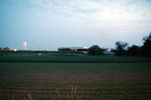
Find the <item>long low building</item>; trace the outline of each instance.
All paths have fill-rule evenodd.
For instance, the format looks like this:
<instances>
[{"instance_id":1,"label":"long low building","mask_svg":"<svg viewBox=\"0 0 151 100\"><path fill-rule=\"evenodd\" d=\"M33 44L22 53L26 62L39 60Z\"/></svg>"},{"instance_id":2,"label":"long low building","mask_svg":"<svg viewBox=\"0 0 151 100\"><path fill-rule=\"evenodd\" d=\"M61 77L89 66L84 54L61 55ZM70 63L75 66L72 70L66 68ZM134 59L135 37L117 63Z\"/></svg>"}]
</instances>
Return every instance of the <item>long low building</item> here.
<instances>
[{"instance_id":1,"label":"long low building","mask_svg":"<svg viewBox=\"0 0 151 100\"><path fill-rule=\"evenodd\" d=\"M90 47L65 47L67 48L62 47L57 49L60 51L79 51L88 52L89 48Z\"/></svg>"},{"instance_id":2,"label":"long low building","mask_svg":"<svg viewBox=\"0 0 151 100\"><path fill-rule=\"evenodd\" d=\"M69 47L63 48L65 47L58 48L59 51L77 51L88 52L89 48L90 47ZM100 48L102 52L104 52L108 50L108 48Z\"/></svg>"}]
</instances>

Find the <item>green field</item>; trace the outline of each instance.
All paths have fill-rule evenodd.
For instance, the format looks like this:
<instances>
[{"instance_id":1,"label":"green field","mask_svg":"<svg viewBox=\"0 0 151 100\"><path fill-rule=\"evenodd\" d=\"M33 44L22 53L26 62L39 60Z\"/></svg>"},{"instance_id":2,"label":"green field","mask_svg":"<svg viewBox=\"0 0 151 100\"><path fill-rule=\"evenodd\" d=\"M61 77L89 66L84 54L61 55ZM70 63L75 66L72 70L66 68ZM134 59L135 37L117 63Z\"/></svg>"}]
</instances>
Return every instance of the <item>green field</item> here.
<instances>
[{"instance_id":1,"label":"green field","mask_svg":"<svg viewBox=\"0 0 151 100\"><path fill-rule=\"evenodd\" d=\"M149 58L133 57L128 57L106 56L36 56L38 57L32 56L12 56L8 55L6 56L0 56L0 96L0 100L59 100L98 100L96 99L103 100L150 100L151 98L150 93L151 95L151 63ZM72 61L76 61L77 62L69 63ZM60 63L52 63L56 61ZM89 61L92 63L84 63Z\"/></svg>"},{"instance_id":2,"label":"green field","mask_svg":"<svg viewBox=\"0 0 151 100\"><path fill-rule=\"evenodd\" d=\"M0 55L0 62L28 62L45 63L53 63L51 62L58 63L132 63L137 62L135 63L144 62L151 62L151 58L136 57L122 56L113 56L109 55L95 56L78 55L74 56L75 55L62 56L50 55L52 56L44 55L39 56L37 55L31 56L28 54L13 55L9 54L11 55Z\"/></svg>"}]
</instances>

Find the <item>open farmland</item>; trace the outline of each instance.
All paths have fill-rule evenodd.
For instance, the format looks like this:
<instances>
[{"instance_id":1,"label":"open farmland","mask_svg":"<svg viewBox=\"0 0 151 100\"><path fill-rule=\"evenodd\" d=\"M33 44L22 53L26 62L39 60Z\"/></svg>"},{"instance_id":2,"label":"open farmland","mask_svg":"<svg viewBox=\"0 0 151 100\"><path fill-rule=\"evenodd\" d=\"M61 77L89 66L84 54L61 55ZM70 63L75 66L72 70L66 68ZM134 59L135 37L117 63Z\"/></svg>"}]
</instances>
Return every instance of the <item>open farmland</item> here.
<instances>
[{"instance_id":1,"label":"open farmland","mask_svg":"<svg viewBox=\"0 0 151 100\"><path fill-rule=\"evenodd\" d=\"M20 99L28 100L32 99L33 100L54 100L58 99L63 100L61 99L74 100L83 100L88 99L86 100L106 99L121 100L126 99L150 100L151 98L150 93L151 95L151 62L129 63L31 63L27 62L25 63L21 62L19 63L1 62L0 65L0 100L22 100Z\"/></svg>"},{"instance_id":2,"label":"open farmland","mask_svg":"<svg viewBox=\"0 0 151 100\"><path fill-rule=\"evenodd\" d=\"M30 52L21 53L23 52L19 53L21 52L15 53L15 52L13 53L0 53L0 62L19 62L34 63L32 62L37 63L132 63L136 62L134 63L143 62L151 62L151 58L135 57L131 57L125 56L127 57L119 56L108 55L96 56L89 56L82 53L77 52L73 53L75 52L66 52L68 53L60 52L47 53L39 52L41 53L36 52L35 54L35 52L29 53Z\"/></svg>"}]
</instances>

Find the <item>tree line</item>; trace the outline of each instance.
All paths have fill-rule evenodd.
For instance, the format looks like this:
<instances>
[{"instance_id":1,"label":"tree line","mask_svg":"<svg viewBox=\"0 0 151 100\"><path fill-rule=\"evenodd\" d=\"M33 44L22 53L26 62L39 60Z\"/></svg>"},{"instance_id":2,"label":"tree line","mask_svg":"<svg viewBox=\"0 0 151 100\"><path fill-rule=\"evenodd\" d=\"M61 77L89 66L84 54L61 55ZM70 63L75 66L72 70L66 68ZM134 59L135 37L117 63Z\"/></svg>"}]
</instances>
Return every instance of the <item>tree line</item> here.
<instances>
[{"instance_id":1,"label":"tree line","mask_svg":"<svg viewBox=\"0 0 151 100\"><path fill-rule=\"evenodd\" d=\"M120 42L119 41L115 43L116 47L116 49L114 49L110 50L116 54L116 55L120 56L124 55L133 56L138 56L147 57L151 57L151 32L150 35L143 38L143 42L144 41L142 46L133 45L129 47L127 47L128 45L128 43Z\"/></svg>"},{"instance_id":2,"label":"tree line","mask_svg":"<svg viewBox=\"0 0 151 100\"><path fill-rule=\"evenodd\" d=\"M110 51L115 53L115 55L122 56L126 55L127 56L138 56L147 57L151 57L151 32L150 35L143 38L143 42L144 41L142 46L133 45L129 47L128 48L128 43L124 42L118 41L115 43L116 47L115 49L110 49L112 50ZM93 55L103 55L103 51L102 53L99 47L100 46L94 45L90 47L88 54Z\"/></svg>"}]
</instances>

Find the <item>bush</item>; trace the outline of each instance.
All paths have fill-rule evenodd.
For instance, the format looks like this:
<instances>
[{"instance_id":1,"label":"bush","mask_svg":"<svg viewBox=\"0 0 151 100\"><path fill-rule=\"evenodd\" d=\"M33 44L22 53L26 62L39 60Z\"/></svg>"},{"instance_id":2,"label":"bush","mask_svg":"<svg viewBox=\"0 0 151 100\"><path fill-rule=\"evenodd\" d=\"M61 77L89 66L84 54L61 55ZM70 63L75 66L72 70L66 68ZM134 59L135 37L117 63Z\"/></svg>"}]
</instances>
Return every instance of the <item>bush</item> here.
<instances>
[{"instance_id":1,"label":"bush","mask_svg":"<svg viewBox=\"0 0 151 100\"><path fill-rule=\"evenodd\" d=\"M105 53L103 53L98 45L95 45L91 46L88 52L89 55L103 55Z\"/></svg>"}]
</instances>

